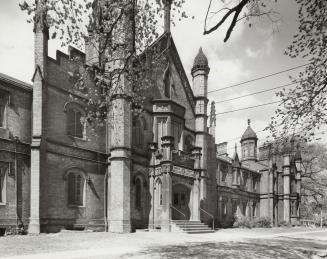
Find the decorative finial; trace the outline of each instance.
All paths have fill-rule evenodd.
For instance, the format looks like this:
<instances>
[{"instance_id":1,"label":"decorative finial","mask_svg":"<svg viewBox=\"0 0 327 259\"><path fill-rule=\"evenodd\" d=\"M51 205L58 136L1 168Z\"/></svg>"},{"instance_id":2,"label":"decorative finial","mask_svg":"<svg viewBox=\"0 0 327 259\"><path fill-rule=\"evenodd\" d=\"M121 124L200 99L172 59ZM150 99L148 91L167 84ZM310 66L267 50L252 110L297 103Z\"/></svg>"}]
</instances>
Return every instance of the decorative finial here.
<instances>
[{"instance_id":1,"label":"decorative finial","mask_svg":"<svg viewBox=\"0 0 327 259\"><path fill-rule=\"evenodd\" d=\"M252 120L248 119L248 126L250 126L251 121Z\"/></svg>"},{"instance_id":2,"label":"decorative finial","mask_svg":"<svg viewBox=\"0 0 327 259\"><path fill-rule=\"evenodd\" d=\"M235 153L237 153L237 143L235 143Z\"/></svg>"}]
</instances>

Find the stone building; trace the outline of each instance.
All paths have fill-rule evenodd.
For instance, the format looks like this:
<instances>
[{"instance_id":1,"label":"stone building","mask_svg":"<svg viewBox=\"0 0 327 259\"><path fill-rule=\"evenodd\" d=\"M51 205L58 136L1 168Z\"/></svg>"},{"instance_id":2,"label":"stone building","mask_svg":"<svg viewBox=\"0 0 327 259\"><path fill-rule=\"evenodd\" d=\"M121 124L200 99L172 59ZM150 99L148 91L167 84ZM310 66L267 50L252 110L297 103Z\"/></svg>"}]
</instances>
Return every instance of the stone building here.
<instances>
[{"instance_id":1,"label":"stone building","mask_svg":"<svg viewBox=\"0 0 327 259\"><path fill-rule=\"evenodd\" d=\"M129 102L121 94L115 97L112 113L117 115L94 135L87 122L83 121L85 110L83 93L72 90L76 74L83 74L88 58L95 54L87 45L85 54L71 47L68 55L58 51L55 60L48 56L48 31L45 21L44 10L38 6L35 27L35 70L32 86L4 75L0 74L0 170L1 183L0 220L1 230L24 225L29 233L54 232L64 229L89 229L116 232L129 232L139 228L160 229L164 231L178 230L178 220L185 222L201 222L229 227L237 210L249 217L267 216L274 220L296 221L300 218L298 210L301 154L288 152L282 157L261 156L257 154L257 136L249 125L241 139L242 153L240 160L237 151L232 159L227 156L226 144L215 144L215 130L216 124L214 104L212 104L209 125L207 120L209 67L207 58L201 48L195 58L191 72L192 85L188 80L169 29L170 1L165 1L165 32L151 45L160 49L168 60L167 67L157 67L156 84L150 89L141 115L136 117L132 115Z\"/></svg>"}]
</instances>

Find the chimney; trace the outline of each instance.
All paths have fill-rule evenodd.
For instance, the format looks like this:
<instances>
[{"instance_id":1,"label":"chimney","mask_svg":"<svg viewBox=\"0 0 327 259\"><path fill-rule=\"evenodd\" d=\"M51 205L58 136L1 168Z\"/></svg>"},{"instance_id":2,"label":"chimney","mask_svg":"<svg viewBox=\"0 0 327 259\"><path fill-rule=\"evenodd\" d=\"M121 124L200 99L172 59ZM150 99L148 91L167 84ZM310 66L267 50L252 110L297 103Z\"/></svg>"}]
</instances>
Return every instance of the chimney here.
<instances>
[{"instance_id":1,"label":"chimney","mask_svg":"<svg viewBox=\"0 0 327 259\"><path fill-rule=\"evenodd\" d=\"M227 144L229 143L225 142L221 142L223 143L216 144L216 152L217 156L223 156L227 157L228 156L227 149Z\"/></svg>"},{"instance_id":2,"label":"chimney","mask_svg":"<svg viewBox=\"0 0 327 259\"><path fill-rule=\"evenodd\" d=\"M171 8L172 0L161 0L163 1L164 9L164 32L170 32L170 18Z\"/></svg>"}]
</instances>

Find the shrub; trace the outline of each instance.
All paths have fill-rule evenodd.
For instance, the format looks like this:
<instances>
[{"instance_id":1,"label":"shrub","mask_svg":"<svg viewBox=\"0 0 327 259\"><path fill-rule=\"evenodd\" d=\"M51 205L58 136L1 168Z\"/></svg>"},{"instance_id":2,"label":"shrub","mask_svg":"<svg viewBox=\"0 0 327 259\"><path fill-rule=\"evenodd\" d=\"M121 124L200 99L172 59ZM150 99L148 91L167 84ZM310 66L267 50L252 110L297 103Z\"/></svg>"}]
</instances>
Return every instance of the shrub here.
<instances>
[{"instance_id":1,"label":"shrub","mask_svg":"<svg viewBox=\"0 0 327 259\"><path fill-rule=\"evenodd\" d=\"M253 221L250 219L244 216L235 216L235 220L233 226L233 227L244 228L252 228L253 226Z\"/></svg>"},{"instance_id":2,"label":"shrub","mask_svg":"<svg viewBox=\"0 0 327 259\"><path fill-rule=\"evenodd\" d=\"M272 226L272 222L270 218L268 217L258 217L260 218L255 218L254 221L254 227L263 228L271 228Z\"/></svg>"},{"instance_id":3,"label":"shrub","mask_svg":"<svg viewBox=\"0 0 327 259\"><path fill-rule=\"evenodd\" d=\"M278 222L278 227L291 227L291 224L288 222L284 220L281 220L283 221Z\"/></svg>"}]
</instances>

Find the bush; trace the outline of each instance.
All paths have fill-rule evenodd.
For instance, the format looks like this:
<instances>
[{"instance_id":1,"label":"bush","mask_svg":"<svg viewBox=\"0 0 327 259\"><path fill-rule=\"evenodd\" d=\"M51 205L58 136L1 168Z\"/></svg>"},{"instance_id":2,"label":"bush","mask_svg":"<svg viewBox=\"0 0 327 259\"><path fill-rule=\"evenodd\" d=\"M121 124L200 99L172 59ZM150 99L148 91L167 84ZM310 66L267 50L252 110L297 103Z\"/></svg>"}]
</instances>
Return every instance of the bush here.
<instances>
[{"instance_id":1,"label":"bush","mask_svg":"<svg viewBox=\"0 0 327 259\"><path fill-rule=\"evenodd\" d=\"M253 221L250 219L244 216L235 216L235 220L233 226L233 227L240 228L252 228L253 226Z\"/></svg>"},{"instance_id":2,"label":"bush","mask_svg":"<svg viewBox=\"0 0 327 259\"><path fill-rule=\"evenodd\" d=\"M271 228L272 226L272 222L270 218L266 217L258 217L260 218L255 218L254 221L254 227L261 228Z\"/></svg>"},{"instance_id":3,"label":"bush","mask_svg":"<svg viewBox=\"0 0 327 259\"><path fill-rule=\"evenodd\" d=\"M278 227L291 227L291 224L288 222L284 220L281 220L283 221L278 222Z\"/></svg>"}]
</instances>

